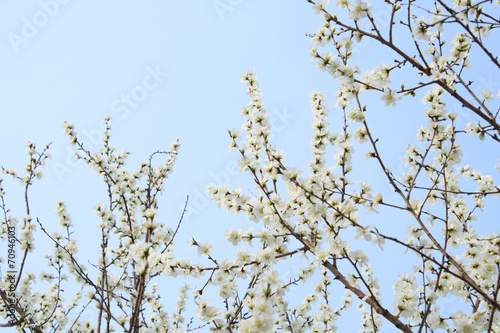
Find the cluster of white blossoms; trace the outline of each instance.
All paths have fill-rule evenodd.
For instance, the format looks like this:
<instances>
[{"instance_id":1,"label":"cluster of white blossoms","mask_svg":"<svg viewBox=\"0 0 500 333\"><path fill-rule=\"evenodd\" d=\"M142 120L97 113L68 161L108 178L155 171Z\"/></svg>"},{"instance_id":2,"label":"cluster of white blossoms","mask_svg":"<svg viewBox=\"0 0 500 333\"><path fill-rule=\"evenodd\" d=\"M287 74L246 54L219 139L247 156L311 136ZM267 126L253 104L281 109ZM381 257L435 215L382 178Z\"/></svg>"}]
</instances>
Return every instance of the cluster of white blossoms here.
<instances>
[{"instance_id":1,"label":"cluster of white blossoms","mask_svg":"<svg viewBox=\"0 0 500 333\"><path fill-rule=\"evenodd\" d=\"M0 287L0 294L3 304L0 308L0 315L4 318L9 317L10 321L20 325L16 328L20 330L24 327L37 327L39 323L45 323L50 322L53 327L63 327L69 322L65 314L75 309L77 302L71 302L62 306L61 283L68 278L62 271L62 257L66 254L58 252L47 257L50 265L56 269L55 274L41 272L38 278L33 272L26 272L26 257L35 250L35 233L39 220L31 215L29 190L35 179L42 178L42 173L40 168L44 166L46 159L51 157L48 144L40 153L35 144L28 140L27 147L28 161L25 167L23 176L19 176L14 170L2 168L4 173L19 181L24 188L24 197L25 215L20 218L13 215L6 205L10 198L7 198L0 178L0 206L3 212L2 225L2 239L9 235L8 250L8 254L16 253L15 257L8 256L9 260L5 262L10 271L16 271L17 274L8 273L3 275ZM61 215L65 215L64 220L70 225L69 217L65 213L65 207L59 202L57 212ZM33 287L37 282L49 281L53 283L42 290ZM14 311L8 309L7 304L15 305ZM70 244L75 245L74 240ZM11 241L15 239L15 244Z\"/></svg>"},{"instance_id":2,"label":"cluster of white blossoms","mask_svg":"<svg viewBox=\"0 0 500 333\"><path fill-rule=\"evenodd\" d=\"M462 76L471 65L470 56L474 45L485 49L484 39L500 24L485 12L482 3L457 3L450 7L440 0L433 10L423 11L412 3L400 17L401 3L391 4L392 19L404 17L416 47L416 56L395 46L393 23L387 31L380 30L372 15L373 7L364 1L336 1L339 8L347 10L353 25L328 12L328 1L312 1L316 14L324 14L325 22L311 37L313 44L310 51L320 70L328 72L339 84L334 107L343 109L344 125L340 134L331 134L325 95L321 92L312 92L310 100L313 112L312 161L308 163L309 173L302 177L302 170L285 165L285 154L269 141L270 128L255 73L249 71L242 76L251 101L242 111L245 135L231 129L230 148L239 150L239 167L254 179L256 186L252 196L243 194L241 189L231 190L226 184L209 186L208 191L220 207L235 214L244 214L267 230L265 238L231 228L224 237L234 245L260 238L262 249L255 255L242 248L237 252L238 267L244 266L245 259L268 272L267 266L277 265L294 255L312 256L312 273L297 276L300 284L311 277L318 268L325 272L324 286L330 283L341 283L349 293L359 297L362 331L371 332L380 330L384 319L402 331L409 332L414 328L460 332L496 331L500 326L495 312L500 310L500 303L496 301L500 263L497 232L479 235L473 226L478 210L485 210L487 198L498 198L500 190L494 178L462 164L465 157L459 141L465 133L499 142L500 128L490 102L495 102L491 90L483 89L479 95ZM368 108L361 100L364 91L379 92L385 106L396 105L407 97L422 95L427 123L417 131L417 142L409 144L403 159L407 172L399 179L386 167L384 152L380 150L364 115ZM356 240L363 239L382 247L388 241L416 255L415 269L394 279L394 309L385 306L378 282L366 254L360 249L350 250L356 243L346 241L350 229L355 229ZM366 156L375 159L398 198L389 192L390 202L383 200L381 193L372 193L370 184L350 180L347 176L352 170L353 139L370 146ZM328 321L320 320L321 315L311 315L307 306L288 308L275 299L275 327L270 330L299 331L304 328L315 331L334 330L334 322L344 307L335 307ZM383 63L364 72L353 61L355 44L364 38L374 39L401 56L391 64ZM409 211L408 239L375 225L365 224L368 217L360 211L361 206L369 213L379 205ZM393 87L390 78L395 71L409 71L409 67L415 68L417 75L427 77L428 81ZM449 111L448 105L455 101L481 120L464 125L457 114ZM443 31L464 17L471 23L450 38ZM290 320L282 322L283 315L295 314L304 320L300 325ZM451 298L462 304L444 309L440 304ZM333 164L328 166L327 147L334 145ZM364 31L356 22L365 19L369 21L370 29ZM477 184L477 188L469 191L466 182L471 177ZM314 311L330 307L329 296ZM336 53L318 51L332 43ZM496 66L498 61L486 51L486 57ZM409 14L417 11L429 17L421 17ZM349 122L361 124L352 130ZM318 300L314 298L303 300L307 304ZM448 48L444 47L447 37L450 41Z\"/></svg>"},{"instance_id":3,"label":"cluster of white blossoms","mask_svg":"<svg viewBox=\"0 0 500 333\"><path fill-rule=\"evenodd\" d=\"M358 289L363 285L367 287L371 296L375 301L380 295L378 282L372 273L366 254L360 250L349 250L349 245L339 236L342 230L355 227L360 237L379 245L385 242L371 226L360 225L357 205L361 204L370 209L381 202L381 195L372 196L368 184L361 183L342 199L342 192L352 185L346 175L352 168L351 158L354 151L349 138L351 134L345 130L339 135L330 133L325 95L321 92L313 92L310 99L313 116L313 133L311 143L313 158L308 164L310 175L302 179L300 170L284 166L284 155L269 143L270 129L256 76L251 70L241 76L246 85L251 102L243 108L245 138L235 130L230 131L231 142L230 147L237 149L241 156L240 167L251 175L256 184L256 194L252 197L242 194L241 189L230 190L226 185L210 185L208 191L220 207L237 214L245 214L256 223L262 222L264 228L254 233L229 229L225 238L235 246L244 241L259 240L262 244L261 250L253 255L242 247L236 254L238 267L253 263L252 270L258 269L258 275L276 274L268 269L294 255L313 255L313 265L302 268L309 273L297 275L297 282L303 283L313 276L316 269L321 268L326 276L316 285L319 293L332 283L325 267L332 268L327 263L349 262L354 271L345 277L335 270L346 285ZM241 330L247 332L253 324L256 332L272 332L278 328L296 332L329 332L335 330L335 321L346 306L336 308L329 304L329 293L325 293L323 297L306 298L305 305L289 308L279 295L272 293L273 297L250 297L245 304L252 312L252 318L242 322ZM283 294L287 292L286 284L275 277L271 279L267 275L261 288L280 290ZM329 145L335 145L337 151L334 156L336 167L327 166L325 154ZM254 309L267 308L267 327L263 323L263 310L256 314ZM367 314L365 327L368 332L372 326L372 316ZM270 317L273 312L269 307L277 308L274 319ZM363 119L362 115L353 115L353 119ZM286 189L286 195L280 194L278 189Z\"/></svg>"},{"instance_id":4,"label":"cluster of white blossoms","mask_svg":"<svg viewBox=\"0 0 500 333\"><path fill-rule=\"evenodd\" d=\"M72 144L78 148L76 157L85 161L102 177L106 185L109 202L96 204L95 212L99 221L97 225L102 240L96 261L92 263L93 270L84 266L78 256L77 240L73 232L73 224L63 200L57 202L55 211L60 223L60 231L52 232L48 230L47 225L30 215L28 191L34 179L41 176L39 168L50 155L46 149L39 153L31 142L27 143L29 160L23 177L17 176L15 171L5 169L4 173L18 179L25 187L26 215L22 220L10 215L4 200L5 191L1 191L1 202L4 213L2 238L6 236L10 226L19 226L17 241L24 255L18 255L20 262L19 275L12 291L12 280L3 279L0 294L4 303L0 314L6 319L9 314L6 307L11 303L16 304L14 326L20 330L24 327L38 333L50 328L60 331L95 331L99 329L150 332L163 332L166 327L179 332L187 330L184 315L187 288L180 289L177 311L169 317L159 296L158 286L152 283L153 278L163 275L192 274L193 266L185 259L175 260L173 253L173 242L176 232L157 219L157 197L163 190L164 181L172 171L179 145L177 141L172 144L170 151L153 153L146 162L141 163L139 171L130 172L124 168L129 152L117 153L110 143L110 119L106 117L103 144L103 148L96 152L91 152L79 141L73 124L64 123L63 127ZM42 232L54 243L53 253L46 255L49 271L40 273L39 277L32 273L24 271L26 254L35 248L34 233L37 222ZM64 301L63 285L75 282L81 285L81 291L70 301ZM83 320L80 315L91 304L100 311L96 318ZM167 156L164 163L156 167L152 165L154 156L163 154ZM47 283L49 287L40 289L37 285Z\"/></svg>"}]
</instances>

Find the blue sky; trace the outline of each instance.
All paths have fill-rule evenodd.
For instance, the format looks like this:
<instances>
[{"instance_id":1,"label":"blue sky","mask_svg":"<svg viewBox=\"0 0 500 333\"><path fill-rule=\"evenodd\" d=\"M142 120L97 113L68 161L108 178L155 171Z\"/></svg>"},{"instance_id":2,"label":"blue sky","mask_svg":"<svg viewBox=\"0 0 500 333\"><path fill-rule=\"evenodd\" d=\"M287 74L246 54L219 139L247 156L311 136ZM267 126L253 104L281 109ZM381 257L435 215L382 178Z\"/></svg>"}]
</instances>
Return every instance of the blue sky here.
<instances>
[{"instance_id":1,"label":"blue sky","mask_svg":"<svg viewBox=\"0 0 500 333\"><path fill-rule=\"evenodd\" d=\"M28 22L35 24L44 11L42 2L4 2L0 3L1 27L1 89L2 112L0 154L8 156L12 167L21 166L25 143L29 138L40 146L52 141L53 164L46 167L45 178L55 186L66 184L86 167L72 163L61 127L63 121L72 122L87 141L95 147L104 116L112 116L115 142L118 148L131 150L135 161L144 160L150 152L168 148L171 141L179 137L182 149L176 171L185 191L201 183L201 175L224 166L229 157L227 153L227 129L241 126L239 110L247 103L244 86L238 82L240 75L250 67L260 75L269 111L288 122L284 131L292 131L302 117L309 119L308 96L321 80L328 82L328 78L314 68L307 52L310 43L304 32L313 32L319 23L306 2L264 2L234 1L218 13L213 1L167 2L153 1L145 5L136 1L103 3L92 1L60 4L54 15L29 38L18 44L16 37L30 31ZM182 177L181 170L186 170L190 177ZM127 106L127 95L131 95L132 102ZM156 79L151 80L151 72L155 72Z\"/></svg>"},{"instance_id":2,"label":"blue sky","mask_svg":"<svg viewBox=\"0 0 500 333\"><path fill-rule=\"evenodd\" d=\"M198 193L203 193L208 183L219 179L229 163L237 158L227 153L227 130L242 125L239 111L247 102L244 85L238 82L242 73L251 67L260 75L270 114L274 115L276 126L283 129L282 141L287 143L295 129L310 119L308 96L319 81L329 82L308 58L309 40L304 33L314 31L320 22L305 2L265 2L233 1L218 11L218 1L151 1L146 4L136 1L119 2L75 1L50 7L55 14L45 22L39 18L47 11L43 4L56 2L1 2L1 64L0 99L2 103L0 153L2 165L19 169L24 166L25 142L30 139L41 146L51 142L52 160L46 165L42 187L47 201L40 205L51 208L57 199L64 198L76 216L91 214L99 181L83 163L74 163L72 150L63 134L61 123L67 121L75 124L77 131L90 148L97 148L104 116L112 116L113 140L118 149L132 150L129 166L146 159L152 151L169 149L170 143L179 137L181 148L178 162L167 186L164 204L175 217L188 194L194 199ZM200 197L199 212L215 208ZM18 43L17 36L32 36ZM190 216L189 221L200 221L200 216ZM306 134L302 144L307 150L308 138ZM40 24L33 33L29 28L36 23Z\"/></svg>"},{"instance_id":3,"label":"blue sky","mask_svg":"<svg viewBox=\"0 0 500 333\"><path fill-rule=\"evenodd\" d=\"M308 153L310 116L309 95L321 81L333 88L327 76L317 70L307 51L311 43L305 33L312 33L321 23L305 1L125 1L70 1L66 2L46 1L0 2L0 165L21 171L26 161L25 146L27 139L42 147L51 141L52 158L45 166L43 178L30 191L32 212L51 230L57 230L58 224L54 211L57 200L64 199L74 222L81 252L96 252L98 247L93 210L96 203L105 200L104 188L93 170L73 160L73 151L62 131L62 121L74 123L77 131L90 149L98 150L103 117L112 116L113 142L118 149L132 151L128 166L132 169L156 150L168 150L171 142L178 138L181 144L179 157L162 198L159 212L163 220L175 227L188 194L190 198L188 213L179 234L176 251L191 256L195 253L185 253L190 235L203 242L217 239L215 253L223 256L227 244L221 237L229 226L245 219L226 214L206 198L205 189L210 182L235 182L246 178L235 171L236 156L229 154L227 129L238 128L243 124L238 111L247 103L246 88L238 79L250 67L258 73L277 141L290 148L299 146ZM6 180L7 202L13 214L24 215L21 188ZM34 258L29 263L28 270L43 270ZM36 244L40 250L48 244L41 234ZM306 124L300 141L296 134Z\"/></svg>"},{"instance_id":4,"label":"blue sky","mask_svg":"<svg viewBox=\"0 0 500 333\"><path fill-rule=\"evenodd\" d=\"M229 183L233 187L253 188L247 176L235 172L236 155L227 153L228 138L227 129L240 128L242 121L238 112L247 102L244 85L239 82L241 74L251 68L257 73L275 132L274 141L286 152L289 163L303 167L311 158L309 150L311 113L308 98L313 89L326 91L332 115L332 127L339 126L335 123L334 94L337 83L316 68L309 55L310 40L305 34L314 32L322 23L305 0L281 1L218 0L211 1L43 1L0 1L0 165L21 170L26 160L25 142L32 139L40 148L51 141L52 160L46 163L43 179L35 184L32 191L32 209L43 222L55 229L58 224L54 212L56 200L65 199L82 244L97 245L88 224L96 223L92 214L95 203L104 200L104 188L92 169L72 159L73 151L63 134L62 121L74 123L77 131L90 149L98 149L103 117L112 116L113 142L118 149L132 151L128 168L134 168L156 150L168 150L171 142L178 138L181 145L179 157L160 204L160 212L164 220L176 224L186 197L190 195L188 214L179 236L178 248L184 249L191 233L202 242L219 237L223 245L217 254L224 255L222 234L231 225L246 223L244 218L228 215L206 199L205 188L210 182ZM423 118L420 100L403 110L394 108L384 109L372 121L391 138L381 143L389 157L389 163L395 170L402 169L400 159ZM8 182L7 197L14 213L23 215L20 190ZM367 44L355 51L361 64L376 65L381 61L392 61L371 57L371 45ZM375 166L364 162L364 153L360 153L361 175ZM500 85L485 72L481 77L488 85ZM398 121L406 126L393 127Z\"/></svg>"}]
</instances>

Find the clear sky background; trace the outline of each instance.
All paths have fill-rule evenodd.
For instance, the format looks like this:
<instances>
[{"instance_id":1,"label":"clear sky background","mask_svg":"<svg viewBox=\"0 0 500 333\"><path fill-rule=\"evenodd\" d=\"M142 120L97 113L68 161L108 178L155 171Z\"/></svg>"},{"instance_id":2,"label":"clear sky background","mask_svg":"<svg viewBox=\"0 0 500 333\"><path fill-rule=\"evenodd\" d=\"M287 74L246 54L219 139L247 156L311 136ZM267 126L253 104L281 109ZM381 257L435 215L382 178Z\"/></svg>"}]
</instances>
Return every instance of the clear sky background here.
<instances>
[{"instance_id":1,"label":"clear sky background","mask_svg":"<svg viewBox=\"0 0 500 333\"><path fill-rule=\"evenodd\" d=\"M311 157L309 150L311 113L308 98L313 90L323 90L327 93L333 127L338 127L340 111L333 108L336 81L317 69L308 52L311 42L305 33L312 33L323 23L305 0L247 1L68 1L0 1L0 165L21 171L26 161L25 142L31 140L41 147L51 142L52 160L46 163L43 180L36 182L32 192L32 211L49 229L56 230L58 225L54 210L58 199L65 199L75 225L81 252L97 250L94 210L95 203L105 200L105 188L93 170L73 159L73 151L62 131L62 121L74 123L79 136L91 150L98 150L103 117L112 116L112 141L118 150L132 151L128 166L133 170L155 150L168 150L171 142L178 138L181 145L179 157L160 203L160 216L174 228L188 194L190 198L187 216L181 228L177 245L180 253L186 252L189 234L201 242L210 241L216 246L214 254L223 257L227 246L222 236L229 227L244 228L250 225L245 219L227 214L208 200L205 190L208 183L228 183L233 187L254 188L247 176L236 173L237 154L227 152L228 138L227 129L240 128L242 121L238 112L249 102L239 76L249 68L257 73L275 132L272 139L287 153L287 163L304 168ZM378 97L373 102L381 111L371 119L380 130L378 136L389 135L381 144L388 157L388 164L399 174L403 174L402 155L423 120L421 103L418 99L402 108L383 109ZM356 59L367 66L393 61L372 56L372 44L366 43L354 50ZM8 204L15 214L23 215L21 189L10 182L6 182ZM364 160L364 153L360 151L358 176L376 166ZM487 86L500 86L486 71L480 76ZM375 178L375 185L385 186L384 180ZM390 281L384 287L390 292Z\"/></svg>"}]
</instances>

